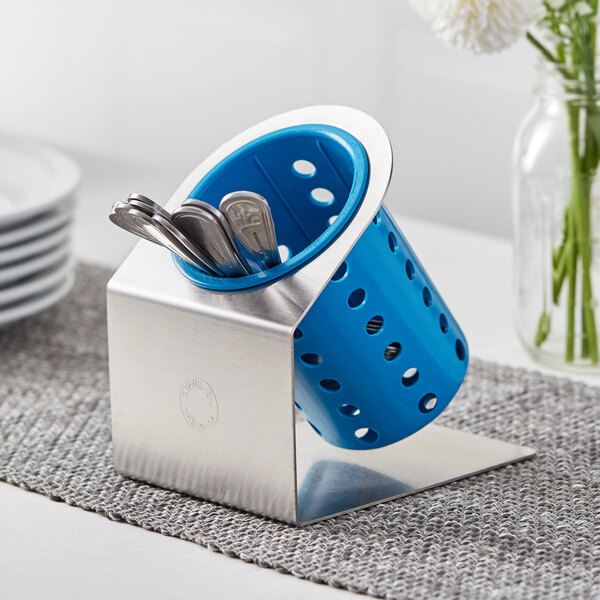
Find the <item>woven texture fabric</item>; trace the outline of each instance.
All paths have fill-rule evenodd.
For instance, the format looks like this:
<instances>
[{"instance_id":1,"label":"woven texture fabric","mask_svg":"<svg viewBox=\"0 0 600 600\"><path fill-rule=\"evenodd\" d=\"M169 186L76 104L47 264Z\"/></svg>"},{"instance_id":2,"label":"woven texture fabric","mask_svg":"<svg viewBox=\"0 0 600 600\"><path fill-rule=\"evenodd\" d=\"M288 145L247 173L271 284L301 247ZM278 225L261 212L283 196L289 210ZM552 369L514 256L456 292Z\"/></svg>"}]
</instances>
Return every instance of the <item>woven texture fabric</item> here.
<instances>
[{"instance_id":1,"label":"woven texture fabric","mask_svg":"<svg viewBox=\"0 0 600 600\"><path fill-rule=\"evenodd\" d=\"M600 597L600 390L564 379L473 361L460 393L438 423L538 448L539 455L531 460L303 528L291 526L123 478L112 470L105 314L105 286L109 272L95 267L81 266L73 292L57 306L37 316L0 330L0 479L67 503L158 532L189 540L243 560L308 579L379 597L399 599L442 598L534 598L555 599Z\"/></svg>"}]
</instances>

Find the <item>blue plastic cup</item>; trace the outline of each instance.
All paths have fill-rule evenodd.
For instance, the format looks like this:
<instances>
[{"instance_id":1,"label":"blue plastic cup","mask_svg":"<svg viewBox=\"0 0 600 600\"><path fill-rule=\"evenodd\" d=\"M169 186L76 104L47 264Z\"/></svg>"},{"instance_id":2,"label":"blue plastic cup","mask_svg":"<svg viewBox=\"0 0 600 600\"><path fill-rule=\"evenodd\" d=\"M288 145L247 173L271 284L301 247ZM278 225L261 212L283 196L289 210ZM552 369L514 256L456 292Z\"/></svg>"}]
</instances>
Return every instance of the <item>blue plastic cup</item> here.
<instances>
[{"instance_id":1,"label":"blue plastic cup","mask_svg":"<svg viewBox=\"0 0 600 600\"><path fill-rule=\"evenodd\" d=\"M383 447L409 436L435 419L455 396L467 372L468 350L464 335L389 212L383 206L294 332L296 404L316 432L331 444L352 450ZM359 207L368 185L369 160L361 144L349 132L326 125L302 125L271 132L239 148L219 163L195 187L189 197L205 200L217 208L224 195L242 189L264 195L272 210L278 241L289 256L282 264L267 271L239 278L214 278L175 256L177 267L192 283L214 290L239 290L270 283L299 269L327 247L348 224Z\"/></svg>"}]
</instances>

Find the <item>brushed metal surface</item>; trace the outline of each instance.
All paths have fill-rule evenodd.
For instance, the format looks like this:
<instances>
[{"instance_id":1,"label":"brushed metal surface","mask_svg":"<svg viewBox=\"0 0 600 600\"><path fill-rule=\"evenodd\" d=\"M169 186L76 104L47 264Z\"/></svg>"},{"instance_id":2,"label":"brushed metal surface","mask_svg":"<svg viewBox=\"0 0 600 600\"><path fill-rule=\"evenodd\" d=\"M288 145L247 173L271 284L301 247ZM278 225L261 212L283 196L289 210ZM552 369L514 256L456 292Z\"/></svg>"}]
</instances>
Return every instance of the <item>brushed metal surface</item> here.
<instances>
[{"instance_id":1,"label":"brushed metal surface","mask_svg":"<svg viewBox=\"0 0 600 600\"><path fill-rule=\"evenodd\" d=\"M170 488L287 521L295 520L295 499L292 382L292 350L286 330L268 323L228 317L224 312L202 313L190 298L177 302L191 286L172 265L157 279L152 266L164 257L164 252L144 241L150 247L141 266L135 261L125 261L121 273L132 287L131 293L109 293L108 304L113 444L115 468L124 474ZM139 287L145 275L145 288Z\"/></svg>"},{"instance_id":2,"label":"brushed metal surface","mask_svg":"<svg viewBox=\"0 0 600 600\"><path fill-rule=\"evenodd\" d=\"M432 424L399 442L379 449L362 451L348 450L332 446L319 437L305 421L298 421L296 427L298 490L298 524L305 524L387 500L411 494L532 457L536 453L534 449Z\"/></svg>"}]
</instances>

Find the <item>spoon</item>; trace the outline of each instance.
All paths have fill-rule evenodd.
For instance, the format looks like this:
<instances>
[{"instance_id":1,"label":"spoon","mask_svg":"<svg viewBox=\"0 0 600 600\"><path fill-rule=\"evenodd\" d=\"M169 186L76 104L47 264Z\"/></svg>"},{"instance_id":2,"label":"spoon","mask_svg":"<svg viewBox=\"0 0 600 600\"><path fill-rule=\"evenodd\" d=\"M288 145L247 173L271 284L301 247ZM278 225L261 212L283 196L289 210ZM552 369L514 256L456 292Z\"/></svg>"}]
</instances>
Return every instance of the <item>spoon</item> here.
<instances>
[{"instance_id":1,"label":"spoon","mask_svg":"<svg viewBox=\"0 0 600 600\"><path fill-rule=\"evenodd\" d=\"M129 204L121 202L115 202L112 207L109 217L110 221L119 227L125 230L151 242L161 245L156 239L148 234L145 229L138 224L128 213L131 207Z\"/></svg>"},{"instance_id":2,"label":"spoon","mask_svg":"<svg viewBox=\"0 0 600 600\"><path fill-rule=\"evenodd\" d=\"M217 209L199 200L188 200L179 208L174 211L172 217L173 223L208 254L216 259L226 276L236 277L251 274L252 270L245 258L238 249L231 230L223 216Z\"/></svg>"},{"instance_id":3,"label":"spoon","mask_svg":"<svg viewBox=\"0 0 600 600\"><path fill-rule=\"evenodd\" d=\"M169 220L156 213L151 216L146 212L126 203L116 202L113 206L109 219L123 229L166 248L180 258L196 266L206 273L213 275L218 275L222 273L209 257L205 256L203 252L187 239L182 233L177 230Z\"/></svg>"},{"instance_id":4,"label":"spoon","mask_svg":"<svg viewBox=\"0 0 600 600\"><path fill-rule=\"evenodd\" d=\"M171 214L165 209L163 207L142 194L133 193L127 198L127 203L136 208L145 212L150 216L158 214L167 219L171 220Z\"/></svg>"},{"instance_id":5,"label":"spoon","mask_svg":"<svg viewBox=\"0 0 600 600\"><path fill-rule=\"evenodd\" d=\"M219 276L225 276L225 269L218 258L214 254L208 253L200 247L186 235L184 231L178 229L170 219L165 218L159 214L156 214L150 218L152 224L160 234L170 239L176 244L184 248L186 252L194 258L194 264L209 274Z\"/></svg>"},{"instance_id":6,"label":"spoon","mask_svg":"<svg viewBox=\"0 0 600 600\"><path fill-rule=\"evenodd\" d=\"M194 207L200 210L207 211L217 220L224 232L232 248L235 255L242 264L247 272L251 274L255 271L253 269L249 264L239 247L237 240L227 220L219 209L206 202L193 198L189 198L182 203L182 207Z\"/></svg>"},{"instance_id":7,"label":"spoon","mask_svg":"<svg viewBox=\"0 0 600 600\"><path fill-rule=\"evenodd\" d=\"M220 210L229 223L235 235L250 255L259 265L264 270L271 268L281 263L277 245L274 223L269 205L265 198L258 194L247 191L236 191L223 197L220 203Z\"/></svg>"}]
</instances>

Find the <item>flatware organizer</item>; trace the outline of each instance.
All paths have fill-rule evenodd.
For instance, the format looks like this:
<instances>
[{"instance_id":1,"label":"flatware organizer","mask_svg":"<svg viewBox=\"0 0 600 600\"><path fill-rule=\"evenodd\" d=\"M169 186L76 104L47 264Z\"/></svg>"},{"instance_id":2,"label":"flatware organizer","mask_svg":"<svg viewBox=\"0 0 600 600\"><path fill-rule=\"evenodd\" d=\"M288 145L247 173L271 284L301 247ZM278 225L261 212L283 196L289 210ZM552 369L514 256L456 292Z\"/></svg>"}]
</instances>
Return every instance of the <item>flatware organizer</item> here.
<instances>
[{"instance_id":1,"label":"flatware organizer","mask_svg":"<svg viewBox=\"0 0 600 600\"><path fill-rule=\"evenodd\" d=\"M391 178L393 153L382 126L364 113L347 107L321 106L297 110L274 117L238 135L215 152L190 174L166 205L171 210L193 197L217 206L224 195L237 190L249 190L268 198L281 251L287 259L271 269L242 277L216 278L142 240L108 284L108 321L114 463L119 473L287 522L303 524L445 483L534 455L531 449L430 424L455 396L467 371L468 349L464 335L383 202Z\"/></svg>"}]
</instances>

